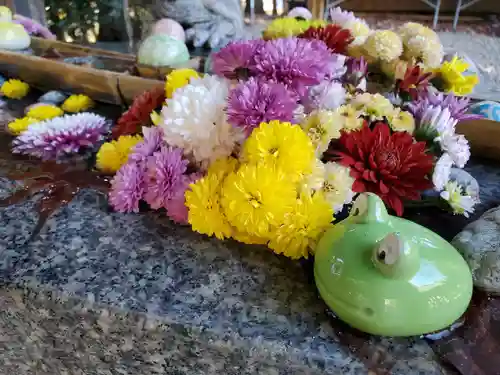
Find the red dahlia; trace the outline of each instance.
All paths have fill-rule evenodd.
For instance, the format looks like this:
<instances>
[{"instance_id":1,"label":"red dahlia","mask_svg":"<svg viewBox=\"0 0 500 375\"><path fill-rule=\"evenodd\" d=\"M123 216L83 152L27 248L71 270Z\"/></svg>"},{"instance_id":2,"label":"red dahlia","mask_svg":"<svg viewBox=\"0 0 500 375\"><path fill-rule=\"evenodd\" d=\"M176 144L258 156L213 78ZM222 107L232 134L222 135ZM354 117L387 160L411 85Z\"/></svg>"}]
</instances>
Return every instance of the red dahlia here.
<instances>
[{"instance_id":1,"label":"red dahlia","mask_svg":"<svg viewBox=\"0 0 500 375\"><path fill-rule=\"evenodd\" d=\"M399 217L403 212L403 200L420 200L420 193L433 185L428 177L433 167L433 156L425 154L426 142L415 142L412 136L406 132L397 132L391 134L388 124L378 122L373 129L366 125L360 130L342 134L334 149L327 152L327 158L334 159L339 163L351 169L351 175L355 180L352 188L354 192L371 192L380 196L388 206L394 209Z\"/></svg>"},{"instance_id":2,"label":"red dahlia","mask_svg":"<svg viewBox=\"0 0 500 375\"><path fill-rule=\"evenodd\" d=\"M323 41L333 53L345 54L348 46L354 39L352 36L350 31L346 29L343 29L339 26L335 24L331 24L323 27L311 27L299 36L300 38L311 39L315 39Z\"/></svg>"},{"instance_id":3,"label":"red dahlia","mask_svg":"<svg viewBox=\"0 0 500 375\"><path fill-rule=\"evenodd\" d=\"M163 88L157 88L145 92L135 98L132 104L126 112L121 116L112 130L113 139L117 139L122 135L132 135L140 133L143 126L146 126L151 123L150 118L151 112L162 105L165 101L165 93Z\"/></svg>"}]
</instances>

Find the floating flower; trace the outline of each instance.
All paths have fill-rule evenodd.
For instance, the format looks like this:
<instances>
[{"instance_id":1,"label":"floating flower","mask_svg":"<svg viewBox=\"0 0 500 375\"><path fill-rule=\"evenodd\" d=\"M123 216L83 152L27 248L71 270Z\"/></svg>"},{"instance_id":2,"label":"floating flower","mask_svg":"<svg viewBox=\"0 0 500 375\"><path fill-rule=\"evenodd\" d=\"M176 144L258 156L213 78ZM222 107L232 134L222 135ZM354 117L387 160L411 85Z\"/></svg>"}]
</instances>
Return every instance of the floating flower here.
<instances>
[{"instance_id":1,"label":"floating flower","mask_svg":"<svg viewBox=\"0 0 500 375\"><path fill-rule=\"evenodd\" d=\"M445 91L454 93L455 95L462 96L472 93L473 89L479 83L479 79L477 74L466 75L464 74L469 67L469 64L455 55L451 61L445 61L439 68L435 70L435 73L442 82Z\"/></svg>"},{"instance_id":2,"label":"floating flower","mask_svg":"<svg viewBox=\"0 0 500 375\"><path fill-rule=\"evenodd\" d=\"M72 95L66 99L62 105L62 109L66 112L73 113L84 112L94 107L95 103L91 98L85 95L80 94L76 95Z\"/></svg>"},{"instance_id":3,"label":"floating flower","mask_svg":"<svg viewBox=\"0 0 500 375\"><path fill-rule=\"evenodd\" d=\"M412 136L406 132L398 132L391 134L389 126L380 122L372 129L365 125L361 130L348 133L344 132L335 148L328 151L327 160L336 160L340 164L351 169L351 176L356 179L351 189L355 192L370 192L378 194L388 206L395 210L400 217L403 212L403 199L416 200L420 198L420 193L431 187L431 183L427 176L431 173L433 166L433 156L425 153L426 146L424 142L415 142Z\"/></svg>"},{"instance_id":4,"label":"floating flower","mask_svg":"<svg viewBox=\"0 0 500 375\"><path fill-rule=\"evenodd\" d=\"M321 27L311 27L298 36L301 38L321 40L325 43L332 53L346 54L347 47L354 39L351 34L349 30L341 28L339 25L332 24Z\"/></svg>"},{"instance_id":5,"label":"floating flower","mask_svg":"<svg viewBox=\"0 0 500 375\"><path fill-rule=\"evenodd\" d=\"M255 70L258 75L272 82L277 82L282 83L299 98L304 96L308 87L319 84L324 78L330 74L333 67L336 66L336 58L330 52L327 47L322 41L297 38L275 39L264 44L260 51L255 57Z\"/></svg>"},{"instance_id":6,"label":"floating flower","mask_svg":"<svg viewBox=\"0 0 500 375\"><path fill-rule=\"evenodd\" d=\"M10 79L2 84L0 88L0 93L6 97L10 99L22 99L28 94L30 89L29 85L19 80L15 79Z\"/></svg>"},{"instance_id":7,"label":"floating flower","mask_svg":"<svg viewBox=\"0 0 500 375\"><path fill-rule=\"evenodd\" d=\"M341 106L345 102L346 96L345 90L340 82L330 81L325 80L318 85L310 87L307 95L302 100L306 111L310 112L314 110L333 110Z\"/></svg>"},{"instance_id":8,"label":"floating flower","mask_svg":"<svg viewBox=\"0 0 500 375\"><path fill-rule=\"evenodd\" d=\"M90 113L83 113L74 115L67 115L38 123L37 126L31 126L13 141L13 152L23 154L31 155L46 160L54 160L67 155L79 152L83 149L92 148L101 140L108 127L106 119L98 115Z\"/></svg>"},{"instance_id":9,"label":"floating flower","mask_svg":"<svg viewBox=\"0 0 500 375\"><path fill-rule=\"evenodd\" d=\"M338 121L338 117L335 112L321 110L312 112L306 119L306 120L302 125L302 127L308 136L310 138L315 149L316 154L319 158L326 151L332 139L336 139L340 138L342 126L342 122Z\"/></svg>"},{"instance_id":10,"label":"floating flower","mask_svg":"<svg viewBox=\"0 0 500 375\"><path fill-rule=\"evenodd\" d=\"M239 132L227 122L225 111L226 103L229 92L229 85L227 81L219 77L206 75L205 77L193 81L188 85L176 91L172 99L167 99L166 104L162 110L162 122L159 126L163 129L164 141L169 145L182 148L185 154L195 162L205 167L217 159L228 156L233 152Z\"/></svg>"},{"instance_id":11,"label":"floating flower","mask_svg":"<svg viewBox=\"0 0 500 375\"><path fill-rule=\"evenodd\" d=\"M32 108L28 111L27 116L28 117L34 118L41 121L51 119L57 117L62 116L64 113L62 109L54 105L47 104L43 104Z\"/></svg>"},{"instance_id":12,"label":"floating flower","mask_svg":"<svg viewBox=\"0 0 500 375\"><path fill-rule=\"evenodd\" d=\"M439 191L443 190L446 185L450 179L451 169L453 165L453 161L449 154L445 153L437 160L435 165L432 177L432 180L435 190Z\"/></svg>"},{"instance_id":13,"label":"floating flower","mask_svg":"<svg viewBox=\"0 0 500 375\"><path fill-rule=\"evenodd\" d=\"M290 122L294 120L294 112L297 106L296 102L291 96L283 84L262 82L250 77L248 81L242 82L230 92L227 107L227 112L228 122L234 126L242 128L245 132L248 135L263 122L267 122L273 120L278 120L286 122Z\"/></svg>"},{"instance_id":14,"label":"floating flower","mask_svg":"<svg viewBox=\"0 0 500 375\"><path fill-rule=\"evenodd\" d=\"M189 83L191 79L196 79L200 78L199 74L195 70L186 68L184 69L176 69L174 70L166 76L165 91L166 98L172 98L174 92L178 89L185 86Z\"/></svg>"},{"instance_id":15,"label":"floating flower","mask_svg":"<svg viewBox=\"0 0 500 375\"><path fill-rule=\"evenodd\" d=\"M229 44L225 47L212 55L212 69L217 75L225 77L229 79L247 78L253 75L254 57L258 52L265 42L259 40L252 40L250 41L236 41Z\"/></svg>"},{"instance_id":16,"label":"floating flower","mask_svg":"<svg viewBox=\"0 0 500 375\"><path fill-rule=\"evenodd\" d=\"M40 122L37 119L29 117L22 117L24 118L19 118L9 122L7 126L10 133L14 135L18 135L27 130L30 125L33 124Z\"/></svg>"},{"instance_id":17,"label":"floating flower","mask_svg":"<svg viewBox=\"0 0 500 375\"><path fill-rule=\"evenodd\" d=\"M142 141L142 137L138 135L134 136L126 135L128 136L121 136L116 140L104 143L100 148L96 156L96 167L103 172L114 173L124 165L128 160L133 147Z\"/></svg>"},{"instance_id":18,"label":"floating flower","mask_svg":"<svg viewBox=\"0 0 500 375\"><path fill-rule=\"evenodd\" d=\"M165 206L167 210L167 214L169 218L173 221L178 224L188 224L188 209L186 205L185 196L186 192L191 189L190 185L194 183L203 176L195 173L187 176L184 176L182 184L176 185L176 189L173 191L172 196L169 200L165 202Z\"/></svg>"},{"instance_id":19,"label":"floating flower","mask_svg":"<svg viewBox=\"0 0 500 375\"><path fill-rule=\"evenodd\" d=\"M217 175L209 174L190 185L191 190L187 190L185 194L186 204L188 208L188 221L193 230L206 235L215 237L222 240L231 237L232 229L223 213L220 203L221 196L220 191L222 185L222 181Z\"/></svg>"},{"instance_id":20,"label":"floating flower","mask_svg":"<svg viewBox=\"0 0 500 375\"><path fill-rule=\"evenodd\" d=\"M393 131L405 131L413 135L415 128L415 121L411 113L398 108L393 111L393 113L388 116L388 121L390 126Z\"/></svg>"},{"instance_id":21,"label":"floating flower","mask_svg":"<svg viewBox=\"0 0 500 375\"><path fill-rule=\"evenodd\" d=\"M389 117L394 111L394 107L390 101L386 98L378 93L376 94L363 93L354 97L350 103L356 110L360 112L365 116L369 116L371 121L380 120L384 119L384 117Z\"/></svg>"},{"instance_id":22,"label":"floating flower","mask_svg":"<svg viewBox=\"0 0 500 375\"><path fill-rule=\"evenodd\" d=\"M403 51L403 47L401 39L395 32L388 30L381 30L375 31L366 39L364 46L365 51L371 58L384 61L391 61L399 57Z\"/></svg>"},{"instance_id":23,"label":"floating flower","mask_svg":"<svg viewBox=\"0 0 500 375\"><path fill-rule=\"evenodd\" d=\"M128 159L138 162L146 161L148 157L153 155L154 152L159 150L160 146L163 142L162 138L163 136L162 130L158 127L143 127L143 140L134 146L130 155Z\"/></svg>"},{"instance_id":24,"label":"floating flower","mask_svg":"<svg viewBox=\"0 0 500 375\"><path fill-rule=\"evenodd\" d=\"M341 212L345 204L351 203L354 195L352 189L355 179L351 177L349 168L334 162L327 162L325 165L325 180L322 188L322 192L326 200L329 204L334 213Z\"/></svg>"},{"instance_id":25,"label":"floating flower","mask_svg":"<svg viewBox=\"0 0 500 375\"><path fill-rule=\"evenodd\" d=\"M269 246L275 253L282 254L292 259L308 258L309 250L314 248L319 238L331 225L333 218L333 211L324 197L322 193L314 193L313 195L302 193L299 199L295 201L294 205L290 211L286 213L282 224L273 232Z\"/></svg>"},{"instance_id":26,"label":"floating flower","mask_svg":"<svg viewBox=\"0 0 500 375\"><path fill-rule=\"evenodd\" d=\"M148 158L147 162L146 185L144 199L154 210L167 207L167 201L173 198L180 188L185 188L185 178L184 173L187 171L188 161L184 159L182 150L169 147L163 147Z\"/></svg>"},{"instance_id":27,"label":"floating flower","mask_svg":"<svg viewBox=\"0 0 500 375\"><path fill-rule=\"evenodd\" d=\"M131 135L139 133L142 127L149 125L151 118L151 113L165 102L165 91L161 88L157 88L149 91L146 91L135 98L132 104L129 108L118 120L112 131L113 138L116 139L122 135Z\"/></svg>"},{"instance_id":28,"label":"floating flower","mask_svg":"<svg viewBox=\"0 0 500 375\"><path fill-rule=\"evenodd\" d=\"M245 161L259 166L265 164L275 167L286 174L286 178L295 181L299 180L304 174L310 173L312 163L315 158L313 145L306 133L302 130L300 126L278 121L272 121L268 123L262 123L259 128L255 129L251 135L246 141L243 146L243 158Z\"/></svg>"},{"instance_id":29,"label":"floating flower","mask_svg":"<svg viewBox=\"0 0 500 375\"><path fill-rule=\"evenodd\" d=\"M268 237L273 226L279 225L283 220L285 215L292 207L296 199L297 193L295 186L286 175L272 165L263 161L257 165L243 165L236 171L228 175L224 182L221 202L228 220L239 232L244 232L264 238Z\"/></svg>"},{"instance_id":30,"label":"floating flower","mask_svg":"<svg viewBox=\"0 0 500 375\"><path fill-rule=\"evenodd\" d=\"M448 202L454 213L457 214L463 215L468 218L470 214L474 212L474 207L478 202L474 195L470 193L461 186L455 181L451 181L446 184L444 191L440 193L441 198Z\"/></svg>"},{"instance_id":31,"label":"floating flower","mask_svg":"<svg viewBox=\"0 0 500 375\"><path fill-rule=\"evenodd\" d=\"M111 205L116 211L124 213L139 212L139 204L144 194L145 185L144 178L144 165L136 163L128 163L121 167L112 180L109 195L109 201Z\"/></svg>"}]
</instances>

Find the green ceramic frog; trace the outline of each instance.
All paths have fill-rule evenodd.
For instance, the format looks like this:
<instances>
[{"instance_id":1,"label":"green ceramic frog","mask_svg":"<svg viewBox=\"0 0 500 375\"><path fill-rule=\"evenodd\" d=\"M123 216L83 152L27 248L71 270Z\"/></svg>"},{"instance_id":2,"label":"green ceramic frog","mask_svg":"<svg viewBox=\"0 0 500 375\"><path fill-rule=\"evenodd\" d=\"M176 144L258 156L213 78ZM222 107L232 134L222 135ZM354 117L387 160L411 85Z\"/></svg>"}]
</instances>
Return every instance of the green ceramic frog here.
<instances>
[{"instance_id":1,"label":"green ceramic frog","mask_svg":"<svg viewBox=\"0 0 500 375\"><path fill-rule=\"evenodd\" d=\"M12 22L12 14L9 8L4 6L0 6L0 49L12 50L16 51L25 49L29 47L31 42L31 38L22 25L18 24Z\"/></svg>"},{"instance_id":2,"label":"green ceramic frog","mask_svg":"<svg viewBox=\"0 0 500 375\"><path fill-rule=\"evenodd\" d=\"M448 327L464 313L472 297L472 276L467 264L455 249L445 240L433 232L410 221L389 215L381 199L373 194L361 194L354 204L349 217L326 232L317 245L314 266L316 284L323 299L337 316L351 326L367 333L386 336L413 336L437 331Z\"/></svg>"}]
</instances>

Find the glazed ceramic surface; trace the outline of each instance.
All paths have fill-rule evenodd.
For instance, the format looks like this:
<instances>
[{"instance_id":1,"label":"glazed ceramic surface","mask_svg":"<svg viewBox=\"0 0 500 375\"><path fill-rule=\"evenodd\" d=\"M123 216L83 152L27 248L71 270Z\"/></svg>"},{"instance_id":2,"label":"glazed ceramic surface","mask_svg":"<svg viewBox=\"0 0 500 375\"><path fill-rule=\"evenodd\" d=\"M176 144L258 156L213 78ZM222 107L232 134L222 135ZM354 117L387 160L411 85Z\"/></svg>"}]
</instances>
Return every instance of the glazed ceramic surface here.
<instances>
[{"instance_id":1,"label":"glazed ceramic surface","mask_svg":"<svg viewBox=\"0 0 500 375\"><path fill-rule=\"evenodd\" d=\"M438 331L450 325L464 313L472 297L472 277L467 265L455 248L435 233L410 221L389 215L382 201L375 194L362 194L357 199L348 218L327 231L319 242L315 253L315 281L321 296L336 315L351 326L367 333L386 336L411 336Z\"/></svg>"},{"instance_id":2,"label":"glazed ceramic surface","mask_svg":"<svg viewBox=\"0 0 500 375\"><path fill-rule=\"evenodd\" d=\"M13 50L23 50L29 47L31 42L31 38L22 25L16 24L12 22L12 14L8 7L0 6L0 49Z\"/></svg>"},{"instance_id":3,"label":"glazed ceramic surface","mask_svg":"<svg viewBox=\"0 0 500 375\"><path fill-rule=\"evenodd\" d=\"M138 52L138 62L141 64L149 65L157 67L161 67L174 66L189 61L190 55L185 43L168 35L162 34L155 34L157 35L152 35L145 39L141 45Z\"/></svg>"}]
</instances>

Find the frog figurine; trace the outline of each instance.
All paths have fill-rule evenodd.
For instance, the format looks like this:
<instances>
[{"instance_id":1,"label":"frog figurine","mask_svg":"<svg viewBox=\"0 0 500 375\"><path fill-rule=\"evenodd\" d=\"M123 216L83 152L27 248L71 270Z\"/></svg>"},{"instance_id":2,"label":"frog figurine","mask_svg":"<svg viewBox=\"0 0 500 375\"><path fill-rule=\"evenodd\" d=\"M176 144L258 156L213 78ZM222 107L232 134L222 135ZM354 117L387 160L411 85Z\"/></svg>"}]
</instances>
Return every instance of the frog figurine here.
<instances>
[{"instance_id":1,"label":"frog figurine","mask_svg":"<svg viewBox=\"0 0 500 375\"><path fill-rule=\"evenodd\" d=\"M466 263L454 247L437 234L413 222L389 215L381 199L376 194L366 193L360 195L354 203L349 217L324 233L316 247L314 267L315 282L321 296L335 315L349 325L363 332L384 336L416 336L438 331L448 327L463 315L471 299L473 286L471 273Z\"/></svg>"},{"instance_id":2,"label":"frog figurine","mask_svg":"<svg viewBox=\"0 0 500 375\"><path fill-rule=\"evenodd\" d=\"M0 6L0 50L2 49L15 51L19 51L27 49L30 45L31 39L28 33L22 25L13 22L12 13L9 8L4 6Z\"/></svg>"}]
</instances>

